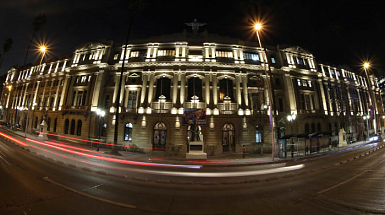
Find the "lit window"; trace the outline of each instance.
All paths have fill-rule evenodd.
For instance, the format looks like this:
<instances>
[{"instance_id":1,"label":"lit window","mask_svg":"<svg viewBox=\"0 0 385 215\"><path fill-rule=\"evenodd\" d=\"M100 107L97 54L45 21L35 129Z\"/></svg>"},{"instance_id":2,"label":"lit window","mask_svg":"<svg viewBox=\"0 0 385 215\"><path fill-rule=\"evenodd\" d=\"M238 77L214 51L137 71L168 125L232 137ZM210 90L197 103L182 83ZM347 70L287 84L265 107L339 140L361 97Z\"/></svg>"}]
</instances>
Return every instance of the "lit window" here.
<instances>
[{"instance_id":1,"label":"lit window","mask_svg":"<svg viewBox=\"0 0 385 215\"><path fill-rule=\"evenodd\" d=\"M276 63L275 58L272 57L271 59L271 63L275 64Z\"/></svg>"},{"instance_id":2,"label":"lit window","mask_svg":"<svg viewBox=\"0 0 385 215\"><path fill-rule=\"evenodd\" d=\"M260 60L259 54L255 53L244 53L244 59L250 59L256 61Z\"/></svg>"},{"instance_id":3,"label":"lit window","mask_svg":"<svg viewBox=\"0 0 385 215\"><path fill-rule=\"evenodd\" d=\"M308 84L309 85L307 86L312 87L311 81L309 79Z\"/></svg>"},{"instance_id":4,"label":"lit window","mask_svg":"<svg viewBox=\"0 0 385 215\"><path fill-rule=\"evenodd\" d=\"M231 58L233 57L233 52L225 51L216 51L216 57L220 57Z\"/></svg>"},{"instance_id":5,"label":"lit window","mask_svg":"<svg viewBox=\"0 0 385 215\"><path fill-rule=\"evenodd\" d=\"M301 86L301 81L302 80L298 79L297 78L298 86Z\"/></svg>"},{"instance_id":6,"label":"lit window","mask_svg":"<svg viewBox=\"0 0 385 215\"><path fill-rule=\"evenodd\" d=\"M124 136L124 140L127 141L132 141L132 124L130 123L126 123L125 125Z\"/></svg>"},{"instance_id":7,"label":"lit window","mask_svg":"<svg viewBox=\"0 0 385 215\"><path fill-rule=\"evenodd\" d=\"M115 54L114 56L114 60L117 60L119 58L119 54Z\"/></svg>"},{"instance_id":8,"label":"lit window","mask_svg":"<svg viewBox=\"0 0 385 215\"><path fill-rule=\"evenodd\" d=\"M298 64L303 65L304 65L304 63L303 58L298 58Z\"/></svg>"},{"instance_id":9,"label":"lit window","mask_svg":"<svg viewBox=\"0 0 385 215\"><path fill-rule=\"evenodd\" d=\"M158 56L175 56L175 50L171 49L173 50L158 50Z\"/></svg>"},{"instance_id":10,"label":"lit window","mask_svg":"<svg viewBox=\"0 0 385 215\"><path fill-rule=\"evenodd\" d=\"M305 87L307 87L307 81L306 80L302 80L302 85Z\"/></svg>"},{"instance_id":11,"label":"lit window","mask_svg":"<svg viewBox=\"0 0 385 215\"><path fill-rule=\"evenodd\" d=\"M262 130L258 125L256 128L256 143L261 143L262 141Z\"/></svg>"},{"instance_id":12,"label":"lit window","mask_svg":"<svg viewBox=\"0 0 385 215\"><path fill-rule=\"evenodd\" d=\"M128 100L128 106L126 107L131 108L136 108L136 107L137 91L129 91Z\"/></svg>"},{"instance_id":13,"label":"lit window","mask_svg":"<svg viewBox=\"0 0 385 215\"><path fill-rule=\"evenodd\" d=\"M81 83L85 83L87 80L87 76L81 76Z\"/></svg>"},{"instance_id":14,"label":"lit window","mask_svg":"<svg viewBox=\"0 0 385 215\"><path fill-rule=\"evenodd\" d=\"M138 57L139 53L138 51L135 51L131 52L131 57Z\"/></svg>"}]
</instances>

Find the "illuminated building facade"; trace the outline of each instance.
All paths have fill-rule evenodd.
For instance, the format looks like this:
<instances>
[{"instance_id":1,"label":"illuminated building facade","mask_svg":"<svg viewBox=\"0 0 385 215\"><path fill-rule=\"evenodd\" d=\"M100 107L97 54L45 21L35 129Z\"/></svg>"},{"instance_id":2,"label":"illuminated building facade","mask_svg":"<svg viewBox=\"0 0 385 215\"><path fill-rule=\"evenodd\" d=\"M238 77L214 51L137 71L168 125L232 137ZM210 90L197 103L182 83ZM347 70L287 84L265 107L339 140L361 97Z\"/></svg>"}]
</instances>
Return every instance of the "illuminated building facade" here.
<instances>
[{"instance_id":1,"label":"illuminated building facade","mask_svg":"<svg viewBox=\"0 0 385 215\"><path fill-rule=\"evenodd\" d=\"M240 152L243 144L251 150L271 152L271 132L268 113L269 95L267 88L264 61L260 57L267 56L272 75L276 121L275 134L276 139L291 133L290 124L285 118L291 114L297 115L293 125L295 134L309 134L335 131L329 135L334 136L343 127L351 140L362 138L366 128L362 116L370 114L371 109L366 78L346 69L318 63L313 55L299 47L267 47L267 53L263 54L257 43L210 34L206 31L199 34L196 28L193 33L185 31L179 34L165 35L144 40L131 40L128 46L116 44L110 41L103 43L89 43L76 49L73 55L54 60L44 60L41 65L34 65L19 69L11 68L8 73L2 98L7 121L13 125L18 124L24 132L26 124L28 107L31 103L27 127L27 132L39 131L39 125L45 117L48 133L86 140L101 138L104 142L112 143L114 138L115 110L114 106L118 93L121 66L123 59L125 65L122 89L119 99L120 113L118 136L118 143L126 146L135 145L146 150L180 149L182 153L186 153L189 134L189 126L183 125L183 115L187 110L202 109L206 111L206 122L200 128L206 151L213 150L215 155L225 152ZM383 115L383 107L377 77L370 76L377 105L376 116ZM103 118L96 114L97 108L107 111ZM370 131L374 131L374 125L380 128L381 124L370 123ZM305 147L301 138L298 147ZM321 141L320 146L330 143ZM126 48L126 57L121 55Z\"/></svg>"}]
</instances>

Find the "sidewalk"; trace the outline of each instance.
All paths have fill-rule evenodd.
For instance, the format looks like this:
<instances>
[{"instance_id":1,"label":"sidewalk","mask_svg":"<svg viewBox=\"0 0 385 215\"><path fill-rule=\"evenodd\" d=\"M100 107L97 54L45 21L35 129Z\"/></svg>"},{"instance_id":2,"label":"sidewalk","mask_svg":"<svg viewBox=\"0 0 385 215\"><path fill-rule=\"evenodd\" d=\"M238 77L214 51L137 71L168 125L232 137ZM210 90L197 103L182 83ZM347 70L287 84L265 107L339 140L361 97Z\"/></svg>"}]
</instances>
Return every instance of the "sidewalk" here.
<instances>
[{"instance_id":1,"label":"sidewalk","mask_svg":"<svg viewBox=\"0 0 385 215\"><path fill-rule=\"evenodd\" d=\"M341 147L332 147L330 151L329 148L322 149L318 152L308 153L306 156L304 151L296 152L294 158L291 158L291 152L289 151L286 158L279 158L275 157L273 162L271 154L249 154L243 159L241 153L223 153L219 155L207 156L207 160L190 160L186 159L185 155L175 155L170 151L153 151L144 153L121 150L118 151L121 156L108 154L112 149L99 147L99 152L104 152L103 156L148 163L163 163L181 165L193 164L207 166L224 166L247 165L265 164L283 162L287 162L300 160L323 156L325 155L332 154L354 147L359 147L368 143L364 141L357 141L357 142ZM59 141L68 145L94 151L96 152L97 150L96 144L77 144L72 141L61 140ZM6 127L2 127L5 131L11 132L23 138L25 137L25 133L21 131L15 131ZM27 133L26 136L31 139L38 140L38 135ZM50 141L54 141L58 138L48 135Z\"/></svg>"}]
</instances>

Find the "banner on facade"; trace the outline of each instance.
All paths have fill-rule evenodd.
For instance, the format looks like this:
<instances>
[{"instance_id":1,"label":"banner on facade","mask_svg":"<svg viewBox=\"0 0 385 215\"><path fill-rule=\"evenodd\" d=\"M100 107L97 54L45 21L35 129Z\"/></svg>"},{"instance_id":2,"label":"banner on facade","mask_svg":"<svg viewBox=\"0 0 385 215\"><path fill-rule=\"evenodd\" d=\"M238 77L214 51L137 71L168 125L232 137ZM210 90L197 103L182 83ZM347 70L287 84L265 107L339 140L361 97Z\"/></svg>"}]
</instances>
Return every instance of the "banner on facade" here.
<instances>
[{"instance_id":1,"label":"banner on facade","mask_svg":"<svg viewBox=\"0 0 385 215\"><path fill-rule=\"evenodd\" d=\"M198 125L205 126L206 124L206 109L184 109L183 120L183 125L188 125L196 123Z\"/></svg>"}]
</instances>

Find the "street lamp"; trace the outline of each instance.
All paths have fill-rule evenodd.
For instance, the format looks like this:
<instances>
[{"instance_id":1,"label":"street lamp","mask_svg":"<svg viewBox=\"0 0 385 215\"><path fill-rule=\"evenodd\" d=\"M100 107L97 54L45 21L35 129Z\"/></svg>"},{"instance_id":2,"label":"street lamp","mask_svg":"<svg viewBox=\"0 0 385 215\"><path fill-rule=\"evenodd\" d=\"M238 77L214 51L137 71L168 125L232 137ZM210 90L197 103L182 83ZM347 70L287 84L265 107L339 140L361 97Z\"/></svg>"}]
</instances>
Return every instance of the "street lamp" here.
<instances>
[{"instance_id":1,"label":"street lamp","mask_svg":"<svg viewBox=\"0 0 385 215\"><path fill-rule=\"evenodd\" d=\"M364 63L364 68L368 85L369 96L371 101L369 102L375 106L372 107L373 115L373 121L374 133L377 134L376 114L377 106L375 98L373 94L371 83L371 82L368 76L367 69L369 69L370 65L371 64L367 63L368 62ZM369 138L369 133L368 136Z\"/></svg>"},{"instance_id":2,"label":"street lamp","mask_svg":"<svg viewBox=\"0 0 385 215\"><path fill-rule=\"evenodd\" d=\"M296 118L296 115L294 114L289 115L287 116L287 120L291 122L291 133L293 136L293 122ZM292 142L291 140L291 155L293 159L294 156L294 145L293 138L291 138ZM286 156L286 149L285 151L285 158Z\"/></svg>"},{"instance_id":3,"label":"street lamp","mask_svg":"<svg viewBox=\"0 0 385 215\"><path fill-rule=\"evenodd\" d=\"M381 125L381 129L380 133L382 134L382 124L383 123L384 123L385 119L385 115L382 116L383 122L382 122Z\"/></svg>"},{"instance_id":4,"label":"street lamp","mask_svg":"<svg viewBox=\"0 0 385 215\"><path fill-rule=\"evenodd\" d=\"M105 111L101 109L97 108L96 110L96 114L98 117L98 131L97 136L98 142L97 147L97 151L99 151L100 134L100 123L101 125L100 119L105 116Z\"/></svg>"},{"instance_id":5,"label":"street lamp","mask_svg":"<svg viewBox=\"0 0 385 215\"><path fill-rule=\"evenodd\" d=\"M369 120L370 116L368 114L367 116L363 116L363 119L366 120L367 124L367 133L368 137L367 138L369 138ZM366 138L364 139L366 140Z\"/></svg>"},{"instance_id":6,"label":"street lamp","mask_svg":"<svg viewBox=\"0 0 385 215\"><path fill-rule=\"evenodd\" d=\"M25 133L25 137L27 137L27 131L29 119L29 113L31 104L33 99L31 95L29 100L30 100L28 104L27 115L26 120ZM46 48L45 46L41 46L39 50L40 50L41 53L42 51L42 56L39 64L39 68L40 68L42 61L44 58L46 52ZM35 83L37 83L37 79L38 75L36 72L35 79ZM34 83L32 93L35 91L35 85Z\"/></svg>"},{"instance_id":7,"label":"street lamp","mask_svg":"<svg viewBox=\"0 0 385 215\"><path fill-rule=\"evenodd\" d=\"M259 44L261 51L262 57L262 61L264 65L264 69L267 80L267 85L269 100L269 106L270 106L269 110L269 114L270 124L272 136L272 161L274 161L274 135L275 119L274 114L275 116L275 111L273 107L273 92L272 88L273 86L271 82L271 74L270 67L268 63L268 59L265 55L263 51L263 47L262 46L260 37L259 32L262 28L262 26L260 23L256 23L254 27L255 28ZM268 70L267 72L266 65L268 65ZM266 60L267 62L264 61Z\"/></svg>"}]
</instances>

